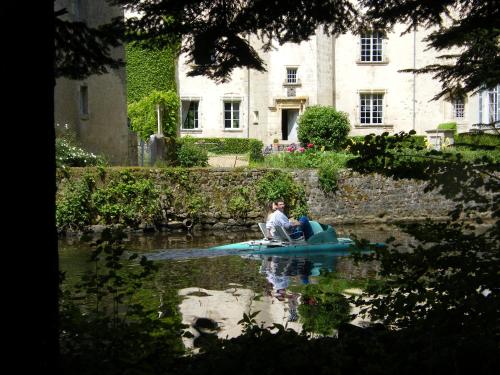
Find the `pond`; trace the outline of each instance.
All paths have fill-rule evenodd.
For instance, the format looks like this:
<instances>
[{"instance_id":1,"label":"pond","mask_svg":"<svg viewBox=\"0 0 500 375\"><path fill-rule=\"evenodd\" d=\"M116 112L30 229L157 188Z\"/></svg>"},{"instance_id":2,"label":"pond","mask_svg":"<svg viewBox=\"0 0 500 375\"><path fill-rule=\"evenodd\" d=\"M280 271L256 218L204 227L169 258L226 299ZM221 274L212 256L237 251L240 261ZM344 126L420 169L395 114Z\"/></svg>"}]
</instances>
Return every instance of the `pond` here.
<instances>
[{"instance_id":1,"label":"pond","mask_svg":"<svg viewBox=\"0 0 500 375\"><path fill-rule=\"evenodd\" d=\"M266 326L278 323L301 332L302 326L297 307L301 304L301 290L307 285L320 283L325 271L334 272L344 289L358 285L355 281L376 277L377 268L375 264L355 264L349 257L332 254L304 255L239 255L235 253L206 250L212 246L260 238L260 232L209 233L205 232L183 233L165 233L157 232L150 234L129 234L124 243L127 251L135 252L146 256L160 266L152 286L160 314L165 296L179 296L177 308L181 315L183 323L189 325L195 339L201 333L196 324L202 318L207 318L218 326L217 335L221 337L235 337L241 333L242 326L238 324L244 315L259 311L255 319ZM94 267L89 260L91 246L75 237L66 237L59 240L60 269L66 272L68 282L73 281L80 275ZM390 235L404 241L404 235L393 226L385 225L364 225L350 226L335 226L339 237L353 237L364 238L377 242L384 242ZM183 338L186 347L193 347L193 338Z\"/></svg>"}]
</instances>

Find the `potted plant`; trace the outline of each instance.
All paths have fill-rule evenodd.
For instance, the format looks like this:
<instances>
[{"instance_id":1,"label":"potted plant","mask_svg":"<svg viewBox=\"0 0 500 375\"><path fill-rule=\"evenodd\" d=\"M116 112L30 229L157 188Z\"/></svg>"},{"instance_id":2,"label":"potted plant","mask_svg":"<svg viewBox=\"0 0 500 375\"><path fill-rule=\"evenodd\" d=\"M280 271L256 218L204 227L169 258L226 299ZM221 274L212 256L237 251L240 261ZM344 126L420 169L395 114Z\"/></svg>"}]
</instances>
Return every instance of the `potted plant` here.
<instances>
[{"instance_id":1,"label":"potted plant","mask_svg":"<svg viewBox=\"0 0 500 375\"><path fill-rule=\"evenodd\" d=\"M274 140L273 138L273 150L278 151L279 149L279 141L276 137Z\"/></svg>"}]
</instances>

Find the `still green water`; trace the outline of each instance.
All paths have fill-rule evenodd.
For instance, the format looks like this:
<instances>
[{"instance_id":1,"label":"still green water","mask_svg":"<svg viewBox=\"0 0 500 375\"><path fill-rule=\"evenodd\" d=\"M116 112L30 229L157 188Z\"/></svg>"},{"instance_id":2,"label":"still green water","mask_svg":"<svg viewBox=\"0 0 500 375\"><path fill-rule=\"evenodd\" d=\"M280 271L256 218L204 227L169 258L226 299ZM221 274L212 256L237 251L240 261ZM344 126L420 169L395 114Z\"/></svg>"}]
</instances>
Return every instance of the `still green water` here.
<instances>
[{"instance_id":1,"label":"still green water","mask_svg":"<svg viewBox=\"0 0 500 375\"><path fill-rule=\"evenodd\" d=\"M324 255L296 256L292 254L284 256L261 255L245 256L208 250L209 247L261 238L260 232L235 232L229 233L195 232L193 233L173 233L129 234L124 244L128 251L145 255L159 265L159 270L148 294L149 304L159 307L162 303L161 296L184 295L178 307L184 321L188 324L196 316L201 317L205 316L215 320L219 317L229 327L229 320L239 320L241 316L232 318L228 317L230 311L238 309L242 306L225 304L225 297L220 294L239 287L239 292L232 292L237 301L240 293L250 290L252 295L244 302L243 296L239 298L240 305L260 298L260 310L270 310L268 319L277 320L276 304L289 302L284 311L296 313L298 291L307 284L317 284L322 276L320 272L324 270L336 273L337 277L347 280L345 286L350 286L349 282L376 277L377 267L374 263L356 264L347 256ZM66 237L59 240L60 269L66 273L67 283L73 283L86 271L93 271L94 265L90 260L91 246L75 237ZM398 232L395 227L383 225L359 225L357 226L335 226L339 237L354 237L363 238L376 242L384 242L390 235L405 241L404 235ZM196 308L190 307L184 301L188 298L198 298ZM213 306L209 300L215 295L220 296ZM296 322L297 318L290 313L289 320Z\"/></svg>"}]
</instances>

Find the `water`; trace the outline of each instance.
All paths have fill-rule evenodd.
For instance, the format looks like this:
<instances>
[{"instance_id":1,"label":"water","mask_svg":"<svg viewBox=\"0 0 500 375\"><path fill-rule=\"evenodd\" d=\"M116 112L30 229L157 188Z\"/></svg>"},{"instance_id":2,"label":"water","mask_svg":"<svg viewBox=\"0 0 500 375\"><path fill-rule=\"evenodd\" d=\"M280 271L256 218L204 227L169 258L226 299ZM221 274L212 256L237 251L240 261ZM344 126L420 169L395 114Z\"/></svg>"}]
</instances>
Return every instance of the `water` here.
<instances>
[{"instance_id":1,"label":"water","mask_svg":"<svg viewBox=\"0 0 500 375\"><path fill-rule=\"evenodd\" d=\"M219 251L207 250L209 247L261 238L260 232L251 232L215 233L200 232L191 234L181 233L156 233L145 235L130 234L124 243L127 251L136 252L146 256L161 267L151 287L159 307L164 296L173 294L183 296L178 306L184 323L191 325L200 317L211 319L219 323L222 328L217 334L221 337L233 337L241 333L241 328L237 323L245 313L260 311L257 321L269 324L275 323L286 324L297 331L301 329L296 310L300 297L299 288L304 285L318 283L322 270L333 271L345 279L372 278L376 276L377 268L375 264L366 264L356 265L350 258L334 254L292 255L241 255L234 251ZM88 261L91 247L75 238L68 237L59 240L60 269L66 272L69 282L88 270L92 270L94 265ZM404 240L404 235L398 232L394 226L336 226L339 237L350 237L355 236L377 242L382 242L391 235ZM192 340L184 339L186 346L192 346ZM190 327L195 337L197 331Z\"/></svg>"}]
</instances>

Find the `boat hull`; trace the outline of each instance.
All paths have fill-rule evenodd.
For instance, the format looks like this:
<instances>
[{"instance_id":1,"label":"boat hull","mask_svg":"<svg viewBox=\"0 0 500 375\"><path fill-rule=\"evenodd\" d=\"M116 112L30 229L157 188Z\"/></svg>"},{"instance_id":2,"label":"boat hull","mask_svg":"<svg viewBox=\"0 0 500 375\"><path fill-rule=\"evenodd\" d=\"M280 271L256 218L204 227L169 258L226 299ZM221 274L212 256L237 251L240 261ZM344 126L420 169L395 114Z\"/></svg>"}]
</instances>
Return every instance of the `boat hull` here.
<instances>
[{"instance_id":1,"label":"boat hull","mask_svg":"<svg viewBox=\"0 0 500 375\"><path fill-rule=\"evenodd\" d=\"M353 240L348 239L339 239L339 241L335 243L330 243L310 244L305 242L296 244L292 243L288 243L274 242L262 240L254 241L249 241L224 245L210 248L214 250L236 250L251 254L275 254L298 253L327 252L327 253L336 252L344 252L348 254L350 249L351 250L355 248Z\"/></svg>"}]
</instances>

